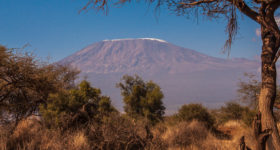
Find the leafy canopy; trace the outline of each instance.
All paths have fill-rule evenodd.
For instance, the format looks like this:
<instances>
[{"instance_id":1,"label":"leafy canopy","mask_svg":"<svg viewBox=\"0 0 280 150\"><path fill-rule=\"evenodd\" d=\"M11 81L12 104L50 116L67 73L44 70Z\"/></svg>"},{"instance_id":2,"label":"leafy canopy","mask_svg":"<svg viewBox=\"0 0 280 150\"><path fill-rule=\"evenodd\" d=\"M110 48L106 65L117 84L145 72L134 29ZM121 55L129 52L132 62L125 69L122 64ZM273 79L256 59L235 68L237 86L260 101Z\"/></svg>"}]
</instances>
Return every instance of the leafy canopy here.
<instances>
[{"instance_id":1,"label":"leafy canopy","mask_svg":"<svg viewBox=\"0 0 280 150\"><path fill-rule=\"evenodd\" d=\"M116 109L111 105L110 97L102 96L100 89L95 88L91 87L90 83L86 81L82 81L77 88L72 89L68 90L63 90L56 93L50 95L48 99L47 105L40 105L40 112L45 122L50 125L53 124L56 126L65 127L74 126L87 123L92 120L95 121L100 121L103 116L107 116Z\"/></svg>"},{"instance_id":2,"label":"leafy canopy","mask_svg":"<svg viewBox=\"0 0 280 150\"><path fill-rule=\"evenodd\" d=\"M205 123L206 126L210 128L211 127L214 125L215 121L213 116L209 113L207 109L200 104L186 104L182 106L181 107L178 112L175 116L176 117L180 120L178 121L189 121L196 120Z\"/></svg>"},{"instance_id":3,"label":"leafy canopy","mask_svg":"<svg viewBox=\"0 0 280 150\"><path fill-rule=\"evenodd\" d=\"M73 86L74 80L79 72L65 66L58 65L54 64L49 64L35 59L35 57L30 54L26 53L15 52L11 49L9 50L2 46L0 46L0 103L1 115L0 120L2 123L5 122L15 121L17 122L23 118L27 117L37 112L39 104L45 103L50 93L56 92L58 90L62 88L69 88Z\"/></svg>"},{"instance_id":4,"label":"leafy canopy","mask_svg":"<svg viewBox=\"0 0 280 150\"><path fill-rule=\"evenodd\" d=\"M117 83L117 87L121 89L121 94L123 97L124 105L125 103L124 109L126 113L130 116L134 118L140 117L144 117L153 123L160 121L163 117L165 108L163 104L162 99L164 96L162 92L160 87L155 83L151 81L147 82L144 82L139 76L135 75L134 77L132 76L125 75L122 79L123 82Z\"/></svg>"},{"instance_id":5,"label":"leafy canopy","mask_svg":"<svg viewBox=\"0 0 280 150\"><path fill-rule=\"evenodd\" d=\"M251 126L252 123L257 113L256 112L258 111L249 109L249 107L245 106L243 106L235 102L229 102L224 106L222 106L218 115L219 119L220 119L220 123L224 123L230 120L242 120L246 125Z\"/></svg>"}]
</instances>

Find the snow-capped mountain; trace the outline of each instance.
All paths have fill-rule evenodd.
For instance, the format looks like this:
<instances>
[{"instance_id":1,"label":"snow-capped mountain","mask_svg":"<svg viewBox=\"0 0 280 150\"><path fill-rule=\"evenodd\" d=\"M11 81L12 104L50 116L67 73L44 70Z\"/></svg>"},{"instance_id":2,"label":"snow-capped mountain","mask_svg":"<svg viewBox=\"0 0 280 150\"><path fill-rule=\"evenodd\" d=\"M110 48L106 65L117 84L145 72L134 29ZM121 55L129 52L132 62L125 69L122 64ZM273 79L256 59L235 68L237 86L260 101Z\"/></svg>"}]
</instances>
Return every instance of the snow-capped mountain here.
<instances>
[{"instance_id":1,"label":"snow-capped mountain","mask_svg":"<svg viewBox=\"0 0 280 150\"><path fill-rule=\"evenodd\" d=\"M204 103L209 106L214 106L219 105L225 101L234 99L237 82L242 78L244 72L251 72L256 73L261 63L255 61L241 58L229 59L224 59L212 57L189 49L177 46L160 39L150 38L141 38L139 39L124 39L106 40L92 44L77 52L72 55L65 58L58 63L69 64L81 70L81 78L85 77L92 82L93 86L99 87L106 94L110 96L113 102L117 107L121 108L122 102L119 89L115 89L115 84L120 81L121 76L125 74L133 75L137 74L147 80L153 80L161 86L165 96L164 102L169 111L174 111L182 104L192 102Z\"/></svg>"}]
</instances>

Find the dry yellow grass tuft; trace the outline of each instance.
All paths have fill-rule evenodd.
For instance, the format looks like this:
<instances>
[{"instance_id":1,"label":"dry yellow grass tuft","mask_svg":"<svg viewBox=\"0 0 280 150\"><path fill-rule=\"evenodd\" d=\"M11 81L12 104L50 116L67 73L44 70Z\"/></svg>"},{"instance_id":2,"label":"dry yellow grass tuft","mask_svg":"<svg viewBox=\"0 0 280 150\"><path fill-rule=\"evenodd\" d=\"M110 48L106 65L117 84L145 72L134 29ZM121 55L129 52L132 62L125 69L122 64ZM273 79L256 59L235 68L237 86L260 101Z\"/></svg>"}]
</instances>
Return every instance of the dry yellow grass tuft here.
<instances>
[{"instance_id":1,"label":"dry yellow grass tuft","mask_svg":"<svg viewBox=\"0 0 280 150\"><path fill-rule=\"evenodd\" d=\"M220 150L226 149L229 150L234 150L238 149L240 139L243 135L245 137L245 141L246 145L253 149L255 149L254 144L255 146L255 140L253 134L253 130L240 121L232 120L229 121L219 126L218 129L219 130L222 132L231 136L231 139L227 140L223 139L219 139L213 136L209 136L210 138L206 140L206 143L203 143L209 148L206 148L211 150L210 146L216 145L216 148Z\"/></svg>"},{"instance_id":2,"label":"dry yellow grass tuft","mask_svg":"<svg viewBox=\"0 0 280 150\"><path fill-rule=\"evenodd\" d=\"M83 131L78 131L77 134L76 132L72 138L73 148L77 150L83 150L90 149L90 144L89 146L88 140Z\"/></svg>"},{"instance_id":3,"label":"dry yellow grass tuft","mask_svg":"<svg viewBox=\"0 0 280 150\"><path fill-rule=\"evenodd\" d=\"M209 134L208 130L206 129L204 125L197 121L192 121L191 123L185 122L181 122L174 126L168 127L166 132L162 135L163 140L167 143L170 148L173 149L179 148L180 149L194 145L196 146L200 146L206 139Z\"/></svg>"},{"instance_id":4,"label":"dry yellow grass tuft","mask_svg":"<svg viewBox=\"0 0 280 150\"><path fill-rule=\"evenodd\" d=\"M34 119L28 119L20 121L16 128L15 129L13 133L13 137L18 138L23 135L27 135L32 136L31 134L37 134L40 130L42 126L41 125L39 121Z\"/></svg>"}]
</instances>

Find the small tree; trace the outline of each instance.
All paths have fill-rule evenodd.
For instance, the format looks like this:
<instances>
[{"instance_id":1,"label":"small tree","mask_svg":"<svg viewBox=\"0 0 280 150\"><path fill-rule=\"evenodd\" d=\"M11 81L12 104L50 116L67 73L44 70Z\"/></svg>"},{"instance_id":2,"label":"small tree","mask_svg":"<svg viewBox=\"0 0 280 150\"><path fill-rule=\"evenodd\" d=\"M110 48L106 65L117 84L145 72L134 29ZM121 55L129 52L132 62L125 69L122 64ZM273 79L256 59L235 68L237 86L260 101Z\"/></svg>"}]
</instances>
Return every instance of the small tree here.
<instances>
[{"instance_id":1,"label":"small tree","mask_svg":"<svg viewBox=\"0 0 280 150\"><path fill-rule=\"evenodd\" d=\"M40 105L40 112L45 122L49 125L53 125L57 127L63 127L65 128L84 124L91 120L98 121L105 115L109 115L109 113L115 110L111 103L109 97L103 96L102 97L100 89L95 88L90 86L89 82L83 80L76 89L64 90L58 92L50 95L47 102L47 105Z\"/></svg>"},{"instance_id":2,"label":"small tree","mask_svg":"<svg viewBox=\"0 0 280 150\"><path fill-rule=\"evenodd\" d=\"M122 77L123 83L121 82L117 84L117 87L121 89L121 95L123 96L123 100L125 104L124 109L126 113L130 116L134 118L140 117L144 117L153 123L155 123L162 119L162 118L164 114L165 107L163 105L162 99L164 96L159 86L155 83L151 81L147 82L144 82L139 76L135 75L134 77L126 75Z\"/></svg>"},{"instance_id":3,"label":"small tree","mask_svg":"<svg viewBox=\"0 0 280 150\"><path fill-rule=\"evenodd\" d=\"M185 105L181 106L181 107L178 112L175 116L181 121L189 121L196 120L205 123L205 125L209 128L213 127L213 126L215 122L214 118L207 110L207 109L200 104L187 104L189 105Z\"/></svg>"}]
</instances>

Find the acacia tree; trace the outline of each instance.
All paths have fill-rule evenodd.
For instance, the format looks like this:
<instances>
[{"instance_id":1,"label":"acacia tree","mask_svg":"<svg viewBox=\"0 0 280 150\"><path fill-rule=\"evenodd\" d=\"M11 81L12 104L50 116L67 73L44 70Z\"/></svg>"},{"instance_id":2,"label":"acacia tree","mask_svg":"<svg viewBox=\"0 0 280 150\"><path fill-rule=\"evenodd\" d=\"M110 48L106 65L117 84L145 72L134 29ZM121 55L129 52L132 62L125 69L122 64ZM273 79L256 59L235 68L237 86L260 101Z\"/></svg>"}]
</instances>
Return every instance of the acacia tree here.
<instances>
[{"instance_id":1,"label":"acacia tree","mask_svg":"<svg viewBox=\"0 0 280 150\"><path fill-rule=\"evenodd\" d=\"M280 0L148 0L149 3L156 3L158 7L162 5L167 5L170 10L177 13L179 15L203 15L212 18L216 18L223 17L227 19L226 31L228 34L228 38L225 44L225 48L230 48L238 29L238 20L237 18L239 13L247 16L261 26L261 36L263 43L261 56L262 64L262 84L259 99L259 111L261 115L261 131L267 130L271 130L268 141L263 143L271 143L275 149L280 149L280 139L274 116L272 111L276 95L276 69L275 64L279 56L278 50L280 46L280 31L276 21L277 16L276 11L280 5ZM82 10L85 10L89 8L93 8L106 10L110 1L106 0L88 0L88 2ZM118 3L122 4L126 2L131 2L131 0L118 0L114 3Z\"/></svg>"},{"instance_id":2,"label":"acacia tree","mask_svg":"<svg viewBox=\"0 0 280 150\"><path fill-rule=\"evenodd\" d=\"M77 75L78 71L69 68L69 67L52 64L47 64L39 61L35 59L32 55L28 54L16 53L0 45L0 110L1 108L0 117L0 123L7 122L11 122L15 121L16 124L22 119L27 117L37 112L38 112L38 106L43 103L45 103L50 93L56 92L59 88L68 88L72 86Z\"/></svg>"}]
</instances>

